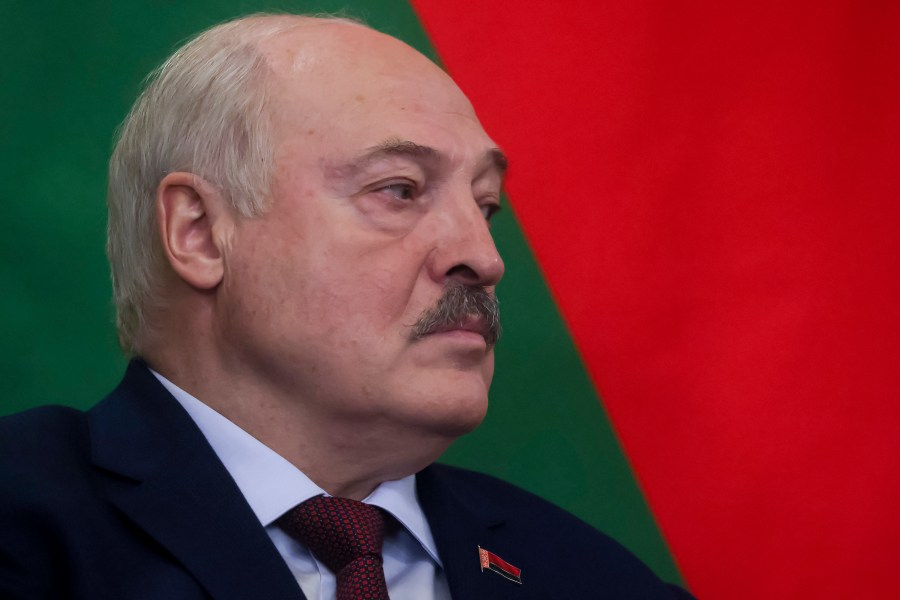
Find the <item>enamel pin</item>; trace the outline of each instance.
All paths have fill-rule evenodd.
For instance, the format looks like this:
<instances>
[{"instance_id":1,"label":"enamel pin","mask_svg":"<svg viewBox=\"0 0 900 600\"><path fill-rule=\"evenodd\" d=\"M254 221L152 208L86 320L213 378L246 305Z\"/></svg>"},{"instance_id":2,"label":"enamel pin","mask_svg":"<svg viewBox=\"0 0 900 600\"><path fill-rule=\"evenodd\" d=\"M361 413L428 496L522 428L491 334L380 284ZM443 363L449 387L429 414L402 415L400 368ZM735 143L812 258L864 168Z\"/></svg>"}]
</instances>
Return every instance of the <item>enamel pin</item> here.
<instances>
[{"instance_id":1,"label":"enamel pin","mask_svg":"<svg viewBox=\"0 0 900 600\"><path fill-rule=\"evenodd\" d=\"M478 550L481 569L483 571L486 569L490 570L517 584L522 584L521 575L521 569L512 565L505 561L495 554L478 546Z\"/></svg>"}]
</instances>

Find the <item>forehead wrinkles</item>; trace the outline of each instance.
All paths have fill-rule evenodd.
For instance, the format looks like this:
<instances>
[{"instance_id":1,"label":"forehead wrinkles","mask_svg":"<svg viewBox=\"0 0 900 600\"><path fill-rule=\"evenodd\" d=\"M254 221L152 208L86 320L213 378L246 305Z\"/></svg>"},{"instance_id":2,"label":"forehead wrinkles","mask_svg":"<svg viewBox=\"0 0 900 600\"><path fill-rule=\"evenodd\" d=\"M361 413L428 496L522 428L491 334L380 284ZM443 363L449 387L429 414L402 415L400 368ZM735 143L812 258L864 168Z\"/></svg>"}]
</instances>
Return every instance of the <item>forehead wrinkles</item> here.
<instances>
[{"instance_id":1,"label":"forehead wrinkles","mask_svg":"<svg viewBox=\"0 0 900 600\"><path fill-rule=\"evenodd\" d=\"M420 53L397 40L361 26L331 23L299 25L267 41L264 50L272 71L271 86L277 142L300 141L296 148L323 144L333 150L331 166L337 166L353 157L340 152L341 141L364 129L372 135L370 143L391 137L427 142L439 149L456 170L479 161L485 149L493 146L481 126L469 101L448 75ZM441 130L439 140L432 135Z\"/></svg>"}]
</instances>

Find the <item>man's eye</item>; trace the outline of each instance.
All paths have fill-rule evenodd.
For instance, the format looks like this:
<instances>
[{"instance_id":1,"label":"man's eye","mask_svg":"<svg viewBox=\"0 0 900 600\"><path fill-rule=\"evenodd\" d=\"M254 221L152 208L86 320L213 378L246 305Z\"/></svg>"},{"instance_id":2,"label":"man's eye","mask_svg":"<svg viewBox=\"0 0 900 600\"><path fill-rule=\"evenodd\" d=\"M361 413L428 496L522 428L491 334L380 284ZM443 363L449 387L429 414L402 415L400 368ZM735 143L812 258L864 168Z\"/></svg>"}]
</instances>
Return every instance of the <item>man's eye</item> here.
<instances>
[{"instance_id":1,"label":"man's eye","mask_svg":"<svg viewBox=\"0 0 900 600\"><path fill-rule=\"evenodd\" d=\"M402 183L398 182L386 186L380 187L377 191L386 193L392 196L398 200L408 201L414 199L416 195L416 186L410 183Z\"/></svg>"},{"instance_id":2,"label":"man's eye","mask_svg":"<svg viewBox=\"0 0 900 600\"><path fill-rule=\"evenodd\" d=\"M501 206L494 204L486 204L479 207L486 221L490 222L492 218L495 214L501 210Z\"/></svg>"}]
</instances>

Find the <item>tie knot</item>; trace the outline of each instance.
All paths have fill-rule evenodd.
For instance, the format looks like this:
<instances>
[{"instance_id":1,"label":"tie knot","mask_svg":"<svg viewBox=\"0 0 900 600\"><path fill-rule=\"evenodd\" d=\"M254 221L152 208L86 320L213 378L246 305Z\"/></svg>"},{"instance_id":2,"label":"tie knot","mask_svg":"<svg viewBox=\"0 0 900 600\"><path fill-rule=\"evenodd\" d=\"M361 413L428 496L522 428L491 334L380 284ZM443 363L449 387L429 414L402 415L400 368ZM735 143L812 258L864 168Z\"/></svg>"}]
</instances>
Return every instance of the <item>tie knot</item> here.
<instances>
[{"instance_id":1,"label":"tie knot","mask_svg":"<svg viewBox=\"0 0 900 600\"><path fill-rule=\"evenodd\" d=\"M281 528L304 545L331 570L337 574L349 564L364 557L377 557L379 563L385 528L384 514L381 509L352 499L333 497L317 496L299 505L284 515L278 522Z\"/></svg>"}]
</instances>

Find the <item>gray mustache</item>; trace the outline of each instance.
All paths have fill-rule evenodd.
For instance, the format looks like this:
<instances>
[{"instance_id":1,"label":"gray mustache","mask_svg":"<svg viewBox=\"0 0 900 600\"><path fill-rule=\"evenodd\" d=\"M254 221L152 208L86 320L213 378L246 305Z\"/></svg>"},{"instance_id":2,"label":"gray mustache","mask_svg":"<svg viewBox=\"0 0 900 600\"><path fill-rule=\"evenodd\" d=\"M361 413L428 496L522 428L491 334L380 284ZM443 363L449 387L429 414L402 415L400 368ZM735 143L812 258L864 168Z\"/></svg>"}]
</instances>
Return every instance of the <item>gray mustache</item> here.
<instances>
[{"instance_id":1,"label":"gray mustache","mask_svg":"<svg viewBox=\"0 0 900 600\"><path fill-rule=\"evenodd\" d=\"M446 287L444 293L435 306L422 314L413 326L412 336L415 340L436 332L461 326L473 317L478 318L482 326L480 331L489 347L493 346L500 337L501 331L498 299L482 286L468 286L454 281Z\"/></svg>"}]
</instances>

